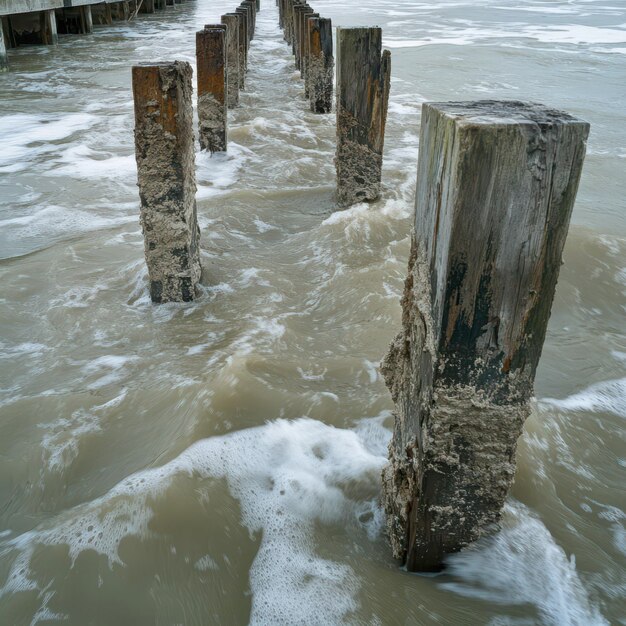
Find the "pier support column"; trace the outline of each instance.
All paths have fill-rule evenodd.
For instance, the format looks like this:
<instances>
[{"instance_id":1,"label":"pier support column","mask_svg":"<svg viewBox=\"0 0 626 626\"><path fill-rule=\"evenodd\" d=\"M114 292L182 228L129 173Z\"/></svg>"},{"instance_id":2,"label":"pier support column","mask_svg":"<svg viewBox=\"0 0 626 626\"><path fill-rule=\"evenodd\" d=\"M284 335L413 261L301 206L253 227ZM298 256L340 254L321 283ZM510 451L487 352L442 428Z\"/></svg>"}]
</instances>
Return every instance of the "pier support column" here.
<instances>
[{"instance_id":1,"label":"pier support column","mask_svg":"<svg viewBox=\"0 0 626 626\"><path fill-rule=\"evenodd\" d=\"M145 254L149 273L151 298L154 303L192 301L196 295L196 288L201 276L199 249L200 232L197 221L194 142L192 126L192 68L187 62L177 62L134 66L132 72L135 113L135 140L139 190L141 202L141 220L145 243Z\"/></svg>"},{"instance_id":2,"label":"pier support column","mask_svg":"<svg viewBox=\"0 0 626 626\"><path fill-rule=\"evenodd\" d=\"M128 21L130 17L130 9L129 0L123 0L125 1L115 3L111 5L111 12L113 20L124 21Z\"/></svg>"},{"instance_id":3,"label":"pier support column","mask_svg":"<svg viewBox=\"0 0 626 626\"><path fill-rule=\"evenodd\" d=\"M199 138L201 149L213 152L225 151L227 147L227 115L226 92L226 26L220 25L206 25L203 31L196 32L197 80L197 87L199 130Z\"/></svg>"},{"instance_id":4,"label":"pier support column","mask_svg":"<svg viewBox=\"0 0 626 626\"><path fill-rule=\"evenodd\" d=\"M111 25L113 21L111 4L99 3L100 4L92 5L91 8L92 20L94 24L99 25Z\"/></svg>"},{"instance_id":5,"label":"pier support column","mask_svg":"<svg viewBox=\"0 0 626 626\"><path fill-rule=\"evenodd\" d=\"M140 7L140 13L150 14L155 13L156 9L156 2L159 0L144 0Z\"/></svg>"},{"instance_id":6,"label":"pier support column","mask_svg":"<svg viewBox=\"0 0 626 626\"><path fill-rule=\"evenodd\" d=\"M90 6L61 9L56 9L55 15L57 26L57 30L59 34L90 34L93 30L93 20Z\"/></svg>"},{"instance_id":7,"label":"pier support column","mask_svg":"<svg viewBox=\"0 0 626 626\"><path fill-rule=\"evenodd\" d=\"M227 27L226 38L226 67L227 89L227 104L229 109L238 106L239 100L239 17L235 14L226 14L221 17L221 23Z\"/></svg>"},{"instance_id":8,"label":"pier support column","mask_svg":"<svg viewBox=\"0 0 626 626\"><path fill-rule=\"evenodd\" d=\"M394 433L389 449L390 462L383 473L383 497L393 552L411 572L440 570L444 555L462 549L497 522L514 476L516 444L530 410L529 404L562 259L562 252L581 173L589 125L565 113L534 104L486 101L424 104L422 114L413 242L403 300L403 325L381 367L396 407Z\"/></svg>"},{"instance_id":9,"label":"pier support column","mask_svg":"<svg viewBox=\"0 0 626 626\"><path fill-rule=\"evenodd\" d=\"M84 33L88 34L93 32L93 21L91 9L91 5L87 5L82 8L82 14Z\"/></svg>"},{"instance_id":10,"label":"pier support column","mask_svg":"<svg viewBox=\"0 0 626 626\"><path fill-rule=\"evenodd\" d=\"M380 28L337 28L337 148L335 162L337 174L337 202L340 207L347 207L358 202L375 200L380 196L384 138L389 94L391 63L389 50L382 53L382 32Z\"/></svg>"},{"instance_id":11,"label":"pier support column","mask_svg":"<svg viewBox=\"0 0 626 626\"><path fill-rule=\"evenodd\" d=\"M56 18L56 14L55 10L47 10L41 12L42 43L49 45L58 45L58 38Z\"/></svg>"},{"instance_id":12,"label":"pier support column","mask_svg":"<svg viewBox=\"0 0 626 626\"><path fill-rule=\"evenodd\" d=\"M7 45L5 41L5 37L4 30L2 22L2 18L0 18L0 72L4 71L8 69Z\"/></svg>"},{"instance_id":13,"label":"pier support column","mask_svg":"<svg viewBox=\"0 0 626 626\"><path fill-rule=\"evenodd\" d=\"M330 19L322 18L308 18L309 55L307 65L307 72L305 85L308 86L308 92L311 110L316 113L330 113L332 108L334 61L333 52L332 24Z\"/></svg>"}]
</instances>

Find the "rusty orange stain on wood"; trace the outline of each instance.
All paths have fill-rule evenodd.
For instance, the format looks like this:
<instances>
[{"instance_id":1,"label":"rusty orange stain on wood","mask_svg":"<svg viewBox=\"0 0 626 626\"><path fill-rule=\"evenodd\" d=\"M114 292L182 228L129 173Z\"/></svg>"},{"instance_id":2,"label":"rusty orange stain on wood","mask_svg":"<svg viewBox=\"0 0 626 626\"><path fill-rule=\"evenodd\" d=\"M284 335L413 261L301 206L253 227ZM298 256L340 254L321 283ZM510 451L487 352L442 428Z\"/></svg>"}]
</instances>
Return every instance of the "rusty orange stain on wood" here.
<instances>
[{"instance_id":1,"label":"rusty orange stain on wood","mask_svg":"<svg viewBox=\"0 0 626 626\"><path fill-rule=\"evenodd\" d=\"M176 91L174 86L168 91L164 90L161 81L160 67L156 65L149 66L135 66L132 71L133 77L133 92L135 101L137 105L137 112L144 108L150 113L157 113L159 122L165 131L176 134L178 106Z\"/></svg>"},{"instance_id":2,"label":"rusty orange stain on wood","mask_svg":"<svg viewBox=\"0 0 626 626\"><path fill-rule=\"evenodd\" d=\"M225 29L215 29L200 31L196 33L197 79L197 89L198 97L208 93L213 95L217 101L223 104L225 100L226 83L225 78Z\"/></svg>"}]
</instances>

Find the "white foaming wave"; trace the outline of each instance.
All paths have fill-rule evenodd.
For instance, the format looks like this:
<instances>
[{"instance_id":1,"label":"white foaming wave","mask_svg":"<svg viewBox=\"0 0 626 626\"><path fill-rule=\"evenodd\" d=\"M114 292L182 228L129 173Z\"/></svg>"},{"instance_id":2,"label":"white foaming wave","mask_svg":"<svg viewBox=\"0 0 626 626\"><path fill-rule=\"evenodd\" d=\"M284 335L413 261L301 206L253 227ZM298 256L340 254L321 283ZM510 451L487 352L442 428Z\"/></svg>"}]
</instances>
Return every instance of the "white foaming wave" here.
<instances>
[{"instance_id":1,"label":"white foaming wave","mask_svg":"<svg viewBox=\"0 0 626 626\"><path fill-rule=\"evenodd\" d=\"M50 424L39 424L39 428L47 430L42 441L44 465L49 472L60 472L71 465L78 455L80 439L87 435L93 435L102 432L101 422L109 410L117 408L123 401L128 393L123 389L121 393L107 402L87 410L83 408L74 411L69 418L62 417Z\"/></svg>"},{"instance_id":2,"label":"white foaming wave","mask_svg":"<svg viewBox=\"0 0 626 626\"><path fill-rule=\"evenodd\" d=\"M543 43L577 45L603 45L626 43L626 29L597 27L579 24L573 24L537 26L522 24L518 30L498 30L475 26L463 28L430 28L428 35L420 36L410 39L403 38L385 37L382 44L389 48L412 48L438 44L463 46L491 40L530 39ZM595 52L606 52L605 47L595 48Z\"/></svg>"},{"instance_id":3,"label":"white foaming wave","mask_svg":"<svg viewBox=\"0 0 626 626\"><path fill-rule=\"evenodd\" d=\"M442 587L464 596L501 604L530 604L536 607L541 617L541 623L551 626L608 626L608 622L591 604L587 593L577 573L573 556L569 559L562 548L557 544L547 528L540 520L532 516L527 508L519 503L512 502L505 507L502 529L498 533L481 540L468 549L447 559L448 572L458 579L454 582L442 583Z\"/></svg>"},{"instance_id":4,"label":"white foaming wave","mask_svg":"<svg viewBox=\"0 0 626 626\"><path fill-rule=\"evenodd\" d=\"M3 235L0 239L0 250L15 250L14 254L19 254L45 246L56 240L95 230L113 227L137 221L137 216L120 213L115 216L100 215L73 207L67 207L55 205L38 205L33 208L33 212L24 216L0 220L0 231ZM0 253L0 257L4 258L4 254Z\"/></svg>"},{"instance_id":5,"label":"white foaming wave","mask_svg":"<svg viewBox=\"0 0 626 626\"><path fill-rule=\"evenodd\" d=\"M107 557L109 563L124 564L117 551L121 541L126 536L154 537L148 525L155 514L149 503L163 494L176 476L183 475L205 478L226 478L231 494L240 502L244 524L251 533L262 533L260 547L250 571L252 602L251 624L278 624L305 621L310 624L341 623L346 614L357 609L358 577L350 566L318 556L313 536L316 523L333 524L350 517L373 537L375 530L380 471L386 460L378 445L371 447L367 439L373 432L387 440L390 434L381 424L381 415L363 426L364 438L352 430L338 429L307 418L292 421L278 420L262 426L196 442L178 457L162 467L143 471L128 477L99 499L71 510L57 518L55 527L37 529L0 543L0 554L16 553L6 583L0 590L0 597L19 591L39 588L30 574L30 561L36 546L68 545L72 566L81 551L92 550ZM212 568L215 562L209 556L194 564L200 568Z\"/></svg>"},{"instance_id":6,"label":"white foaming wave","mask_svg":"<svg viewBox=\"0 0 626 626\"><path fill-rule=\"evenodd\" d=\"M540 401L542 402L561 409L573 411L604 411L609 412L621 417L626 417L626 378L598 382L580 392L563 399L545 398Z\"/></svg>"},{"instance_id":7,"label":"white foaming wave","mask_svg":"<svg viewBox=\"0 0 626 626\"><path fill-rule=\"evenodd\" d=\"M127 367L128 364L136 362L141 358L134 356L110 355L105 355L92 360L81 369L85 376L96 375L97 379L89 384L86 388L92 390L99 389L110 384L117 383L129 374Z\"/></svg>"},{"instance_id":8,"label":"white foaming wave","mask_svg":"<svg viewBox=\"0 0 626 626\"><path fill-rule=\"evenodd\" d=\"M49 116L22 114L6 115L0 118L0 136L2 136L2 151L0 151L0 171L11 172L26 168L35 156L44 152L56 151L58 147L48 143L68 138L75 132L89 128L97 121L97 116L85 113L76 113L62 116ZM44 145L32 146L36 143Z\"/></svg>"},{"instance_id":9,"label":"white foaming wave","mask_svg":"<svg viewBox=\"0 0 626 626\"><path fill-rule=\"evenodd\" d=\"M60 156L59 161L64 164L46 171L45 176L67 176L80 179L87 178L98 178L105 177L109 180L113 178L126 180L130 183L135 184L137 172L135 156L131 154L126 156L111 156L102 159L102 154L82 144L67 149Z\"/></svg>"},{"instance_id":10,"label":"white foaming wave","mask_svg":"<svg viewBox=\"0 0 626 626\"><path fill-rule=\"evenodd\" d=\"M196 198L200 200L223 194L236 183L239 177L239 172L253 153L247 148L230 140L228 147L228 152L211 154L205 150L196 154L197 184L198 190Z\"/></svg>"}]
</instances>

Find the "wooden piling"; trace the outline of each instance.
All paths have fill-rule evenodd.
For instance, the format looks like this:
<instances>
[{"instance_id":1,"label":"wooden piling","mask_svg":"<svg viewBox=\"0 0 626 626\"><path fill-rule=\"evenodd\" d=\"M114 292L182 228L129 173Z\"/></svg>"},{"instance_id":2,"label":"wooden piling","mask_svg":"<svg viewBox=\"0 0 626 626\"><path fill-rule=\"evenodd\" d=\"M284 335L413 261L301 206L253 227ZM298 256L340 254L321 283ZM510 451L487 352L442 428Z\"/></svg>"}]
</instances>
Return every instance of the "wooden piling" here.
<instances>
[{"instance_id":1,"label":"wooden piling","mask_svg":"<svg viewBox=\"0 0 626 626\"><path fill-rule=\"evenodd\" d=\"M244 91L245 87L246 60L247 52L247 44L246 40L247 36L246 31L246 19L242 13L236 11L225 15L236 16L236 23L238 31L238 58L239 64L238 71L239 89Z\"/></svg>"},{"instance_id":2,"label":"wooden piling","mask_svg":"<svg viewBox=\"0 0 626 626\"><path fill-rule=\"evenodd\" d=\"M221 23L227 26L226 41L226 66L227 88L227 104L229 108L234 108L238 106L239 100L239 19L236 14L226 14L221 17Z\"/></svg>"},{"instance_id":3,"label":"wooden piling","mask_svg":"<svg viewBox=\"0 0 626 626\"><path fill-rule=\"evenodd\" d=\"M332 25L331 20L326 18L309 18L308 23L309 52L308 65L305 87L308 87L311 111L318 113L330 113L332 108L334 61L333 52Z\"/></svg>"},{"instance_id":4,"label":"wooden piling","mask_svg":"<svg viewBox=\"0 0 626 626\"><path fill-rule=\"evenodd\" d=\"M242 89L245 89L245 78L248 71L248 56L250 43L249 34L249 8L244 6L240 6L235 9L235 13L240 16L240 50L243 59L242 66L242 75L240 84Z\"/></svg>"},{"instance_id":5,"label":"wooden piling","mask_svg":"<svg viewBox=\"0 0 626 626\"><path fill-rule=\"evenodd\" d=\"M563 249L583 163L589 125L565 113L534 104L488 101L427 104L423 106L418 170L414 236L403 300L403 325L381 367L396 407L395 429L390 449L390 462L383 474L383 495L393 553L412 571L439 570L444 555L462 549L497 522L514 476L516 443L530 410L529 405L561 263Z\"/></svg>"},{"instance_id":6,"label":"wooden piling","mask_svg":"<svg viewBox=\"0 0 626 626\"><path fill-rule=\"evenodd\" d=\"M196 32L197 79L198 116L199 122L199 138L201 149L208 150L212 153L227 150L227 140L226 66L226 27L222 24L205 26L203 31Z\"/></svg>"},{"instance_id":7,"label":"wooden piling","mask_svg":"<svg viewBox=\"0 0 626 626\"><path fill-rule=\"evenodd\" d=\"M256 16L257 12L255 0L243 0L240 5L240 6L249 8L251 14L252 26L251 34L250 38L251 40L254 36L256 28Z\"/></svg>"},{"instance_id":8,"label":"wooden piling","mask_svg":"<svg viewBox=\"0 0 626 626\"><path fill-rule=\"evenodd\" d=\"M309 97L306 88L307 63L309 51L308 23L308 19L314 17L319 17L319 13L315 13L311 8L309 11L305 11L300 13L299 33L300 31L299 40L300 74L302 79L305 81L305 97Z\"/></svg>"},{"instance_id":9,"label":"wooden piling","mask_svg":"<svg viewBox=\"0 0 626 626\"><path fill-rule=\"evenodd\" d=\"M337 149L335 161L337 176L337 201L339 206L346 207L358 202L376 200L380 194L383 150L390 81L390 53L386 50L381 57L382 33L381 28L337 28Z\"/></svg>"},{"instance_id":10,"label":"wooden piling","mask_svg":"<svg viewBox=\"0 0 626 626\"><path fill-rule=\"evenodd\" d=\"M243 20L243 31L239 31L243 33L243 37L240 43L243 47L244 55L244 69L247 73L248 65L248 53L250 40L249 25L249 8L244 6L240 6L235 9L235 13L242 16Z\"/></svg>"},{"instance_id":11,"label":"wooden piling","mask_svg":"<svg viewBox=\"0 0 626 626\"><path fill-rule=\"evenodd\" d=\"M146 260L149 272L151 300L156 303L189 301L194 299L201 272L199 253L199 228L197 223L194 143L192 125L192 68L187 62L176 62L140 65L132 68L133 93L135 106L135 140L139 190L141 202L141 222L144 235Z\"/></svg>"},{"instance_id":12,"label":"wooden piling","mask_svg":"<svg viewBox=\"0 0 626 626\"><path fill-rule=\"evenodd\" d=\"M295 60L295 65L296 69L300 70L301 66L300 52L301 30L301 14L307 12L312 12L311 7L307 4L296 4L293 9L292 36L292 50Z\"/></svg>"},{"instance_id":13,"label":"wooden piling","mask_svg":"<svg viewBox=\"0 0 626 626\"><path fill-rule=\"evenodd\" d=\"M238 8L240 10L245 10L247 14L247 47L249 50L250 44L253 38L254 16L254 10L250 3L246 2L242 2Z\"/></svg>"}]
</instances>

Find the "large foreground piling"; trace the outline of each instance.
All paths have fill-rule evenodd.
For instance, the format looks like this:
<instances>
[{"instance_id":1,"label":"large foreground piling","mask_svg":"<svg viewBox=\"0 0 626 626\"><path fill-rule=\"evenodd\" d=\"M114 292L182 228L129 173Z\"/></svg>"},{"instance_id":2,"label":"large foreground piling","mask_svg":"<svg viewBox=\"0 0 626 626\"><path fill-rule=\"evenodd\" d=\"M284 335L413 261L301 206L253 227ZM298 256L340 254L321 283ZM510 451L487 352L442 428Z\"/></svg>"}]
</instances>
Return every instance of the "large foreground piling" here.
<instances>
[{"instance_id":1,"label":"large foreground piling","mask_svg":"<svg viewBox=\"0 0 626 626\"><path fill-rule=\"evenodd\" d=\"M439 570L443 556L469 545L497 520L514 476L516 443L526 418L561 263L561 258L582 167L589 125L566 114L534 104L486 101L423 105L414 235L403 299L403 327L381 366L396 407L395 427L390 449L390 462L383 474L383 495L393 553L412 571Z\"/></svg>"},{"instance_id":2,"label":"large foreground piling","mask_svg":"<svg viewBox=\"0 0 626 626\"><path fill-rule=\"evenodd\" d=\"M151 300L156 303L175 301L193 301L201 274L199 251L199 228L197 223L194 143L192 127L192 70L188 62L176 62L134 66L132 72L135 113L135 141L141 209L141 221L144 235L145 253L149 274Z\"/></svg>"},{"instance_id":3,"label":"large foreground piling","mask_svg":"<svg viewBox=\"0 0 626 626\"><path fill-rule=\"evenodd\" d=\"M220 25L206 25L203 30L196 33L197 83L198 112L199 126L199 138L201 149L213 152L225 151L227 147L227 113L226 90L225 50L226 26Z\"/></svg>"},{"instance_id":4,"label":"large foreground piling","mask_svg":"<svg viewBox=\"0 0 626 626\"><path fill-rule=\"evenodd\" d=\"M334 61L333 52L332 27L331 19L319 18L308 18L308 26L309 52L305 88L310 99L311 112L320 113L329 113L332 108Z\"/></svg>"},{"instance_id":5,"label":"large foreground piling","mask_svg":"<svg viewBox=\"0 0 626 626\"><path fill-rule=\"evenodd\" d=\"M389 93L391 61L389 52L385 51L381 57L382 41L382 32L380 28L337 28L338 65L337 70L337 148L335 162L337 174L337 199L339 206L346 207L358 202L376 200L380 194L384 139Z\"/></svg>"},{"instance_id":6,"label":"large foreground piling","mask_svg":"<svg viewBox=\"0 0 626 626\"><path fill-rule=\"evenodd\" d=\"M226 14L221 17L221 23L227 27L226 36L226 66L227 88L227 103L229 108L233 108L239 105L239 73L240 69L239 60L239 17L235 14Z\"/></svg>"}]
</instances>

